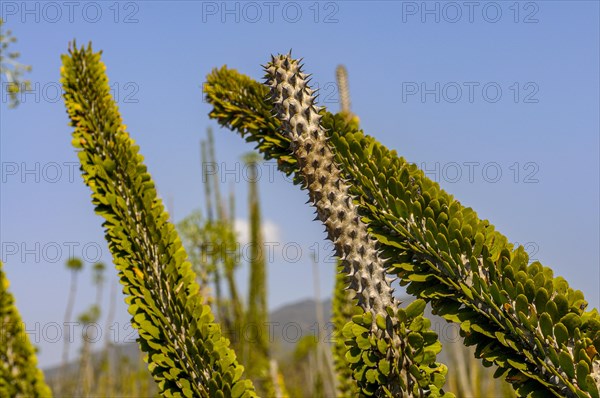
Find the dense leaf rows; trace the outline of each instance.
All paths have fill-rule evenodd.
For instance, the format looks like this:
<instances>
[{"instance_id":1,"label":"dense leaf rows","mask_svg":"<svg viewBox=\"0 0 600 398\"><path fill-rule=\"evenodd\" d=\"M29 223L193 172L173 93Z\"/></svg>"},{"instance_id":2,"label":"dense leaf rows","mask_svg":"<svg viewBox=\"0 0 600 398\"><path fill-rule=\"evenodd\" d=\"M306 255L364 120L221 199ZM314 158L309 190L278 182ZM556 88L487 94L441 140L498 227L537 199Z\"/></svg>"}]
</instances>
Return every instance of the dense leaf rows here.
<instances>
[{"instance_id":1,"label":"dense leaf rows","mask_svg":"<svg viewBox=\"0 0 600 398\"><path fill-rule=\"evenodd\" d=\"M100 53L94 53L90 47L78 49L74 45L63 58L62 79L65 101L71 124L75 129L72 142L78 151L83 179L92 191L92 201L98 214L103 217L106 237L124 289L133 327L138 330L140 347L146 354L150 370L164 396L183 397L249 397L255 395L251 382L242 378L243 367L237 363L236 356L214 320L210 307L202 304L194 274L178 236L166 213L137 147L122 123L118 109L111 95L104 64L100 60Z\"/></svg>"},{"instance_id":2,"label":"dense leaf rows","mask_svg":"<svg viewBox=\"0 0 600 398\"><path fill-rule=\"evenodd\" d=\"M322 110L321 124L329 134L329 142L335 155L335 163L340 167L371 234L376 237L388 261L388 272L399 276L408 292L431 303L435 311L449 321L459 323L467 345L476 345L476 354L486 365L493 364L499 366L495 376L503 376L511 382L521 396L542 396L597 397L600 383L600 368L598 356L600 349L600 323L597 310L585 311L587 305L581 292L571 289L562 277L555 277L550 269L537 262L530 264L523 247L515 247L486 220L480 220L472 209L463 206L416 167L364 134L356 124ZM250 142L254 142L267 159L277 158L281 170L288 174L294 173L296 183L300 183L297 161L289 155L289 138L285 136L278 121L272 117L267 88L233 70L222 68L208 75L205 91L207 99L213 106L210 116L218 120L220 124L237 131Z\"/></svg>"},{"instance_id":3,"label":"dense leaf rows","mask_svg":"<svg viewBox=\"0 0 600 398\"><path fill-rule=\"evenodd\" d=\"M9 282L4 273L2 261L0 264L0 397L31 398L50 398L52 394L49 388L45 383L43 374L37 367L37 361L34 348L31 344L25 330L25 326L15 305L13 296L9 291Z\"/></svg>"}]
</instances>

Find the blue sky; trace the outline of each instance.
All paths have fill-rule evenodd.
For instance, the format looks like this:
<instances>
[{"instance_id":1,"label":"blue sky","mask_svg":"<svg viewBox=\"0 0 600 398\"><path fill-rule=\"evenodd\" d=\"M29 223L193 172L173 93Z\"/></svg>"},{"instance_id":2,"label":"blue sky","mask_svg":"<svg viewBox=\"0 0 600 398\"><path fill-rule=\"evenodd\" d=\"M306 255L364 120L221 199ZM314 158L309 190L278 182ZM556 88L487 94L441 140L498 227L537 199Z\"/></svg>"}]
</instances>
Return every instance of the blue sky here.
<instances>
[{"instance_id":1,"label":"blue sky","mask_svg":"<svg viewBox=\"0 0 600 398\"><path fill-rule=\"evenodd\" d=\"M490 221L513 242L524 244L529 253L584 292L592 308L600 305L599 211L599 4L592 1L485 2L393 2L389 1L273 2L128 1L120 2L3 2L0 10L8 28L19 38L13 49L21 51L21 61L34 67L28 76L35 88L17 109L8 110L4 85L0 107L0 150L2 169L0 200L2 259L31 338L39 345L41 366L59 363L62 341L55 342L56 324L62 324L70 277L63 264L70 250L90 261L99 258L111 264L99 217L94 214L88 191L78 174L76 153L69 143L71 130L58 89L60 58L72 39L100 50L123 117L176 221L204 204L198 143L209 125L214 128L223 192L233 186L238 199L237 218L244 224L247 184L240 156L253 147L207 118L210 107L202 101L201 86L207 73L225 64L260 80L270 54L293 50L293 55L304 58L305 68L321 91L321 104L338 110L334 68L342 62L348 69L353 111L359 115L364 130L421 167L444 188ZM269 265L269 304L271 308L314 295L310 252L319 252L321 296L330 296L334 273L322 225L312 221L313 210L305 204L306 196L269 165L261 167L260 191L264 219L268 222L273 258ZM89 263L81 276L75 313L80 314L95 300ZM120 295L117 318L119 332L102 330L123 342L129 333L127 311ZM116 283L115 269L109 268L109 283ZM246 268L238 276L245 292Z\"/></svg>"}]
</instances>

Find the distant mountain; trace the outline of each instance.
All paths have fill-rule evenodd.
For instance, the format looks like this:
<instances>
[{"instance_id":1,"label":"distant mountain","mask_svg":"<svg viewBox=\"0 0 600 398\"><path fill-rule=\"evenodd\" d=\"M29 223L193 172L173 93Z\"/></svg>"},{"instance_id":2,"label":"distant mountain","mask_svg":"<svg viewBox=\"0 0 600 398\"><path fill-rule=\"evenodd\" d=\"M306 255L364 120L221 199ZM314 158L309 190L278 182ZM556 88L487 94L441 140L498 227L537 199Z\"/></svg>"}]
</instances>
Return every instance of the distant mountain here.
<instances>
[{"instance_id":1,"label":"distant mountain","mask_svg":"<svg viewBox=\"0 0 600 398\"><path fill-rule=\"evenodd\" d=\"M145 354L140 351L137 343L127 343L125 344L112 345L109 350L110 360L111 363L132 364L143 364L143 357ZM45 377L49 384L51 384L61 375L61 366L57 365L44 370ZM65 369L65 374L70 375L78 374L81 366L80 362L78 360L74 360L69 362ZM103 358L101 351L96 351L92 353L92 363L95 368L99 368Z\"/></svg>"},{"instance_id":2,"label":"distant mountain","mask_svg":"<svg viewBox=\"0 0 600 398\"><path fill-rule=\"evenodd\" d=\"M312 336L319 337L326 342L330 337L332 330L331 318L332 310L332 303L329 298L321 303L323 314L323 321L321 325L318 321L316 300L307 299L301 301L285 305L271 312L269 318L271 332L270 337L271 342L284 351L291 351L299 340L305 336Z\"/></svg>"},{"instance_id":3,"label":"distant mountain","mask_svg":"<svg viewBox=\"0 0 600 398\"><path fill-rule=\"evenodd\" d=\"M307 299L285 305L271 312L270 319L271 334L274 338L270 341L276 346L275 356L284 355L293 350L296 342L303 336L317 336L317 330L316 300ZM437 332L440 340L445 345L459 341L462 347L462 340L459 335L460 326L449 322L440 317L432 314L429 304L425 310L425 317L431 321L431 329ZM331 298L322 302L323 317L325 324L320 327L320 337L326 341L331 342L332 324L331 326L332 304ZM411 297L405 297L401 299L404 307L415 299ZM440 361L445 361L446 357L444 351L438 355Z\"/></svg>"},{"instance_id":4,"label":"distant mountain","mask_svg":"<svg viewBox=\"0 0 600 398\"><path fill-rule=\"evenodd\" d=\"M332 334L331 316L332 312L332 302L330 298L321 302L324 324L318 323L316 300L306 299L301 301L288 304L272 311L269 316L269 334L273 356L278 359L288 356L294 349L296 343L304 336L317 336L324 341L331 342ZM432 315L428 305L424 315L431 320L431 328L437 332L443 344L460 341L458 325L448 323L440 317ZM115 345L111 352L112 358L119 358L133 364L140 363L142 356L136 343ZM47 377L50 381L59 374L60 366L44 370ZM80 364L74 361L67 366L67 374L73 374L79 370ZM97 352L93 354L93 363L99 364L101 360L101 354ZM408 305L413 299L412 298L404 298L404 305ZM439 360L444 361L446 356L443 351L439 356Z\"/></svg>"}]
</instances>

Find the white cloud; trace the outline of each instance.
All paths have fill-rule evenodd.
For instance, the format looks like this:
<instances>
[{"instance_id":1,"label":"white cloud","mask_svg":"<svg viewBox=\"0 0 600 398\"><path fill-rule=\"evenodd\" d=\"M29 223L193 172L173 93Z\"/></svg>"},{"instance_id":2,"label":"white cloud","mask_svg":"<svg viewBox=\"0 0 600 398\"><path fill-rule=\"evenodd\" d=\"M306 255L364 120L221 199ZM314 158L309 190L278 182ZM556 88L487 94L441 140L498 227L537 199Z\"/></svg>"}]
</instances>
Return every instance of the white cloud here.
<instances>
[{"instance_id":1,"label":"white cloud","mask_svg":"<svg viewBox=\"0 0 600 398\"><path fill-rule=\"evenodd\" d=\"M262 231L265 242L280 242L281 240L280 228L277 224L269 220L264 220L262 223ZM242 245L249 243L249 223L247 219L239 219L239 218L235 220L235 228L238 238L238 242Z\"/></svg>"}]
</instances>

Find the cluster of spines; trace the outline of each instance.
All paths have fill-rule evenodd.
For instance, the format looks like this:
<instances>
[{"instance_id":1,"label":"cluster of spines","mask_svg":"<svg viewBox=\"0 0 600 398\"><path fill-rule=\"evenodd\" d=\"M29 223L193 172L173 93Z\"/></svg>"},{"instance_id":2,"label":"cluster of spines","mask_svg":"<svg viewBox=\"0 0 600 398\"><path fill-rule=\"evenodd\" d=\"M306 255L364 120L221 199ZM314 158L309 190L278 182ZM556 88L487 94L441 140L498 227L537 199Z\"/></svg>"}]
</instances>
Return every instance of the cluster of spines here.
<instances>
[{"instance_id":1,"label":"cluster of spines","mask_svg":"<svg viewBox=\"0 0 600 398\"><path fill-rule=\"evenodd\" d=\"M309 192L310 200L317 209L318 218L325 224L329 239L333 241L350 280L350 288L356 292L359 304L366 311L383 314L386 307L395 306L389 280L385 275L384 263L378 254L376 243L369 235L348 192L348 186L342 179L333 154L327 144L324 132L320 124L321 117L315 103L315 98L308 84L308 76L302 73L299 61L293 60L289 55L273 57L271 63L265 68L267 72L267 83L271 88L271 98L276 116L281 120L283 130L291 141L293 152L304 180L304 186Z\"/></svg>"},{"instance_id":2,"label":"cluster of spines","mask_svg":"<svg viewBox=\"0 0 600 398\"><path fill-rule=\"evenodd\" d=\"M462 206L419 170L363 133L344 118L321 112L323 125L329 132L329 143L334 150L335 160L350 184L350 193L355 196L361 214L387 256L394 260L389 271L399 276L409 292L430 302L443 318L461 324L466 344L477 346L476 354L487 364L493 363L500 367L495 376L503 376L514 385L520 395L588 396L597 398L600 387L600 324L597 310L582 312L586 305L581 292L571 290L562 278L553 276L551 270L536 263L527 266L527 258L518 252L485 220L479 220L473 210ZM286 154L289 139L279 131L280 125L268 117L272 105L261 97L260 85L247 77L223 68L210 75L205 89L208 100L215 106L210 115L224 125L239 131L269 158L277 158L280 170L295 176L294 182L299 182L297 162ZM544 301L551 303L545 316L539 309ZM480 254L462 257L462 249ZM536 293L530 301L533 286ZM457 240L459 229L463 239Z\"/></svg>"}]
</instances>

